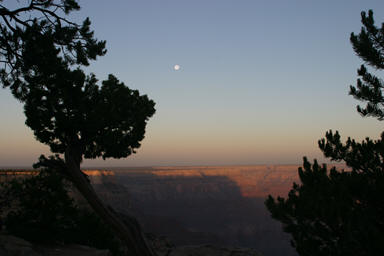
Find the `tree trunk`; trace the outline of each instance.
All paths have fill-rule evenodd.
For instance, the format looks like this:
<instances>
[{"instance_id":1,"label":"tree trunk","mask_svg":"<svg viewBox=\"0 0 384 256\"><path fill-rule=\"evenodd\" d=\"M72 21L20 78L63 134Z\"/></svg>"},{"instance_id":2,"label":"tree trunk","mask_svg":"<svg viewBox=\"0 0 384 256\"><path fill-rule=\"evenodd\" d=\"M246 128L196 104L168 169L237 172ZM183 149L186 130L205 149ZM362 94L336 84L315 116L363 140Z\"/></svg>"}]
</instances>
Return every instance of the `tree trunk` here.
<instances>
[{"instance_id":1,"label":"tree trunk","mask_svg":"<svg viewBox=\"0 0 384 256\"><path fill-rule=\"evenodd\" d=\"M126 246L130 256L155 256L156 254L149 246L143 233L138 223L134 217L132 217L124 222L121 221L111 209L105 206L99 198L91 185L82 172L80 168L81 154L79 155L74 148L68 147L65 153L65 161L68 173L72 179L73 183L89 204L102 220L106 224L114 231L117 236Z\"/></svg>"}]
</instances>

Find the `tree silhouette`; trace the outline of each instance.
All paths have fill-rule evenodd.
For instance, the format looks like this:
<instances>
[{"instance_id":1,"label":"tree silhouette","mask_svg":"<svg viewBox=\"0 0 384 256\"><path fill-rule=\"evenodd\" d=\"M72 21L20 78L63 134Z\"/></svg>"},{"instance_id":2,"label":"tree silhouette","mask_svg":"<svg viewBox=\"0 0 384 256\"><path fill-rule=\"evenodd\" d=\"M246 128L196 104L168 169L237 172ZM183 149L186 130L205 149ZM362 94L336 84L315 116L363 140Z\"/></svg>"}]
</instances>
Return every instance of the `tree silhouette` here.
<instances>
[{"instance_id":1,"label":"tree silhouette","mask_svg":"<svg viewBox=\"0 0 384 256\"><path fill-rule=\"evenodd\" d=\"M0 30L1 34L0 41L0 63L4 64L0 71L0 76L2 83L5 87L12 85L11 89L18 98L19 89L18 84L20 81L21 68L23 60L21 54L22 48L25 41L34 34L38 35L49 33L53 34L53 40L56 47L60 48L62 56L71 63L76 64L88 65L89 61L105 54L105 41L99 41L94 38L93 33L90 29L90 21L87 17L81 25L68 20L65 16L73 11L81 9L76 0L36 0L14 1L13 5L17 7L12 9L2 4L3 0L0 0ZM24 33L29 28L29 34Z\"/></svg>"},{"instance_id":2,"label":"tree silhouette","mask_svg":"<svg viewBox=\"0 0 384 256\"><path fill-rule=\"evenodd\" d=\"M72 187L70 182L64 178L62 174L54 170L47 168L41 168L37 174L24 179L15 178L5 182L0 182L0 212L2 212L1 222L6 228L6 232L36 243L51 244L64 243L71 244L76 243L90 246L101 249L109 249L113 255L121 255L121 245L116 237L108 226L104 224L96 214L88 209L78 206L73 198L69 194Z\"/></svg>"},{"instance_id":3,"label":"tree silhouette","mask_svg":"<svg viewBox=\"0 0 384 256\"><path fill-rule=\"evenodd\" d=\"M99 85L94 74L87 75L81 70L81 66L88 65L90 60L105 53L105 42L94 39L88 18L81 26L67 20L61 16L79 8L75 0L55 0L31 0L29 5L12 11L0 4L0 14L4 21L0 26L2 33L0 39L0 60L6 64L1 71L1 80L5 88L9 86L14 96L23 103L27 126L32 129L37 140L50 146L51 151L57 155L48 158L42 156L37 166L44 166L58 170L69 178L95 211L126 245L130 255L153 255L154 253L148 245L136 220L132 217L122 222L110 208L105 206L98 197L79 167L83 158L119 158L126 157L135 152L144 136L147 120L155 113L154 102L145 95L140 95L138 91L130 89L111 75ZM23 12L31 12L39 17L22 20L18 15ZM59 154L65 155L63 160Z\"/></svg>"},{"instance_id":4,"label":"tree silhouette","mask_svg":"<svg viewBox=\"0 0 384 256\"><path fill-rule=\"evenodd\" d=\"M332 168L328 171L326 165L320 166L315 159L313 166L304 157L304 166L298 170L301 184L294 184L286 199L279 197L275 199L269 196L265 203L274 218L282 222L284 230L292 235L292 244L300 255L384 255L384 133L382 133L381 138L375 141L368 138L360 143L350 138L343 145L338 132L328 131L324 139L319 140L319 147L325 156L334 161L344 161L351 170L345 171ZM370 9L368 15L363 11L361 15L363 27L358 35L352 33L350 38L354 51L369 65L379 70L384 69L384 23L380 29L374 25L373 13ZM356 87L350 86L350 94L359 100L366 102L365 108L358 106L357 111L363 116L373 116L380 120L384 119L383 105L384 101L382 94L384 87L383 81L367 71L363 64L358 71L359 78Z\"/></svg>"}]
</instances>

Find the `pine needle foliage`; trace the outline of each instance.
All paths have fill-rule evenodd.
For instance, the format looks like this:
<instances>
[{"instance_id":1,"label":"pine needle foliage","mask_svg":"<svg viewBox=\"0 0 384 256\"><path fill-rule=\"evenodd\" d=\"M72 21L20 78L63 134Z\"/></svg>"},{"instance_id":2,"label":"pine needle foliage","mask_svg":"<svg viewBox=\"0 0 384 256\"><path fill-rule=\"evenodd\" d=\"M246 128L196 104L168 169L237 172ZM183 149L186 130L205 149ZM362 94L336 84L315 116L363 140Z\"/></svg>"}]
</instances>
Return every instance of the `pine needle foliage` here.
<instances>
[{"instance_id":1,"label":"pine needle foliage","mask_svg":"<svg viewBox=\"0 0 384 256\"><path fill-rule=\"evenodd\" d=\"M348 170L328 169L326 165L319 165L315 159L313 165L304 157L303 168L299 168L300 184L294 184L287 198L269 196L265 203L273 218L280 221L283 225L284 231L292 235L291 242L300 256L327 256L356 255L361 256L384 255L384 132L378 140L367 138L360 143L350 138L343 144L339 132L330 130L323 139L319 140L318 144L325 157L333 161L342 161L348 166ZM350 86L350 95L367 104L363 107L358 105L357 110L362 116L370 116L380 120L384 119L383 81L375 75L369 72L365 65L369 65L378 71L384 70L384 22L379 29L375 24L372 9L367 13L362 11L361 18L363 26L359 35L351 34L350 40L355 52L366 63L358 69L358 77L356 86Z\"/></svg>"},{"instance_id":2,"label":"pine needle foliage","mask_svg":"<svg viewBox=\"0 0 384 256\"><path fill-rule=\"evenodd\" d=\"M25 178L17 178L0 184L0 212L2 213L1 220L6 231L11 234L39 244L49 245L62 244L80 244L102 249L108 249L116 255L120 255L120 242L110 229L104 224L98 216L89 209L79 207L69 193L73 188L70 183L64 176L57 172L48 168L43 168L38 175Z\"/></svg>"}]
</instances>

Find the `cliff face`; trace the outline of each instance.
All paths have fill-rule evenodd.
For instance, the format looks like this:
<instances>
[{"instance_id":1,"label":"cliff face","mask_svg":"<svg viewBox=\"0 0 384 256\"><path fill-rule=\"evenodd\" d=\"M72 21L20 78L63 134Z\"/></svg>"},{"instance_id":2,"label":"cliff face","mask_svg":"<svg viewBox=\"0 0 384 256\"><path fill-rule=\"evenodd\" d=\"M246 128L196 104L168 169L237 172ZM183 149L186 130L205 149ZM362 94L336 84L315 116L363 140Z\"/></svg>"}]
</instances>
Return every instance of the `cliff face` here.
<instances>
[{"instance_id":1,"label":"cliff face","mask_svg":"<svg viewBox=\"0 0 384 256\"><path fill-rule=\"evenodd\" d=\"M270 194L274 196L280 195L283 196L291 189L293 182L298 182L297 170L298 166L292 165L285 166L261 166L207 167L162 167L148 168L137 170L133 169L108 171L102 170L88 170L84 171L90 176L93 184L98 185L105 183L118 183L123 185L128 188L131 193L144 199L152 199L159 200L189 196L194 198L205 199L213 196L217 199L230 197L235 193L236 197L239 192L242 197L253 198L264 198Z\"/></svg>"},{"instance_id":2,"label":"cliff face","mask_svg":"<svg viewBox=\"0 0 384 256\"><path fill-rule=\"evenodd\" d=\"M31 170L25 169L13 170L9 169L5 169L1 170L0 168L0 182L6 182L13 179L18 178L25 178L29 177L33 175L37 175L38 173L38 171Z\"/></svg>"},{"instance_id":3,"label":"cliff face","mask_svg":"<svg viewBox=\"0 0 384 256\"><path fill-rule=\"evenodd\" d=\"M117 211L136 215L146 232L163 235L179 246L202 244L210 244L218 246L235 246L256 248L266 256L284 255L289 256L297 255L289 244L290 237L282 231L281 224L273 220L264 205L265 198L268 194L286 196L291 187L293 182L299 182L296 169L300 166L288 165L273 166L173 167L139 168L124 168L105 170L85 170L100 197ZM33 175L21 171L18 176Z\"/></svg>"},{"instance_id":4,"label":"cliff face","mask_svg":"<svg viewBox=\"0 0 384 256\"><path fill-rule=\"evenodd\" d=\"M185 167L181 168L175 167L165 167L157 168L150 173L160 178L162 177L171 179L190 178L200 179L204 182L211 182L210 189L216 190L220 190L216 185L224 185L226 187L230 184L237 187L243 197L247 197L256 198L265 197L270 194L275 195L285 195L292 185L292 183L298 181L297 172L297 166L293 165L289 165L285 166L255 166L209 167Z\"/></svg>"},{"instance_id":5,"label":"cliff face","mask_svg":"<svg viewBox=\"0 0 384 256\"><path fill-rule=\"evenodd\" d=\"M177 245L191 245L207 243L219 246L236 246L256 248L266 256L283 255L297 255L289 243L289 236L282 232L280 223L273 220L264 205L265 198L268 194L285 196L291 188L293 182L298 182L297 171L298 166L288 165L290 166L265 166L201 167L170 167L114 169L113 174L97 175L91 176L91 180L95 183L95 187L102 197L115 208L122 212L134 213L139 219L146 231L166 236Z\"/></svg>"}]
</instances>

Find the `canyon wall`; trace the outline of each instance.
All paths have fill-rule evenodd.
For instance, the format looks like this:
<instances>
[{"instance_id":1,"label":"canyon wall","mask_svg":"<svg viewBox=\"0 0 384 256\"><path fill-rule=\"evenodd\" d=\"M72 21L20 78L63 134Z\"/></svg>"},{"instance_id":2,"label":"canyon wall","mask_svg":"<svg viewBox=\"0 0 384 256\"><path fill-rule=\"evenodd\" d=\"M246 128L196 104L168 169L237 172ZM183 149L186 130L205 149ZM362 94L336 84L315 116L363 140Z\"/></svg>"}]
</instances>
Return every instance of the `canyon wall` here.
<instances>
[{"instance_id":1,"label":"canyon wall","mask_svg":"<svg viewBox=\"0 0 384 256\"><path fill-rule=\"evenodd\" d=\"M96 189L104 199L119 211L136 215L146 231L165 236L178 245L211 244L226 246L238 246L255 248L266 256L288 255L296 255L295 250L291 248L288 235L283 232L280 223L273 220L263 204L268 194L285 196L292 187L293 182L298 182L297 170L298 166L291 165L279 166L235 166L169 167L135 168L117 168L111 169L114 175L90 176Z\"/></svg>"},{"instance_id":2,"label":"canyon wall","mask_svg":"<svg viewBox=\"0 0 384 256\"><path fill-rule=\"evenodd\" d=\"M280 223L272 219L264 204L265 198L269 195L286 197L294 182L298 183L297 165L259 165L257 166L213 166L128 168L90 169L84 170L89 177L95 189L102 199L117 211L123 214L131 214L137 217L146 232L168 237L171 241L177 245L211 244L221 246L230 246L251 247L261 252L266 256L276 256L280 255L293 256L297 255L294 249L290 246L290 236L283 232ZM4 181L12 177L26 177L37 173L33 171L23 170L13 172L2 170L0 174L0 179ZM338 165L339 170L346 167L342 165Z\"/></svg>"}]
</instances>

